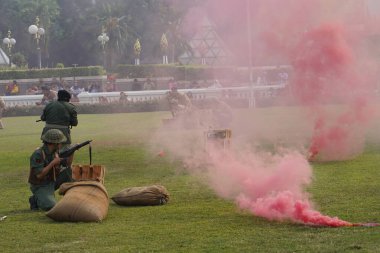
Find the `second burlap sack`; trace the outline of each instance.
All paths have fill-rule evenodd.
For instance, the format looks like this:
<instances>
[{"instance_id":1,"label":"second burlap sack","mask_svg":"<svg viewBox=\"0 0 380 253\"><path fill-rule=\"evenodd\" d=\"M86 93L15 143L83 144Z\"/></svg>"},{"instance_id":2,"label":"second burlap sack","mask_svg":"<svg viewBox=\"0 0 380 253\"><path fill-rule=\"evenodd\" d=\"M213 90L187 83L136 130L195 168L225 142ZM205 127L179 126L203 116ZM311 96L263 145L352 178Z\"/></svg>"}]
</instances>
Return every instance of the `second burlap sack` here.
<instances>
[{"instance_id":1,"label":"second burlap sack","mask_svg":"<svg viewBox=\"0 0 380 253\"><path fill-rule=\"evenodd\" d=\"M79 181L81 182L63 183L59 189L59 194L64 196L46 215L56 221L88 222L98 222L103 220L107 216L109 204L108 194L103 184L96 181Z\"/></svg>"},{"instance_id":2,"label":"second burlap sack","mask_svg":"<svg viewBox=\"0 0 380 253\"><path fill-rule=\"evenodd\" d=\"M169 200L169 194L165 187L160 185L154 185L150 186L138 187L133 187L124 189L118 193L111 197L111 198L116 204L124 206L146 206L159 205L166 204Z\"/></svg>"}]
</instances>

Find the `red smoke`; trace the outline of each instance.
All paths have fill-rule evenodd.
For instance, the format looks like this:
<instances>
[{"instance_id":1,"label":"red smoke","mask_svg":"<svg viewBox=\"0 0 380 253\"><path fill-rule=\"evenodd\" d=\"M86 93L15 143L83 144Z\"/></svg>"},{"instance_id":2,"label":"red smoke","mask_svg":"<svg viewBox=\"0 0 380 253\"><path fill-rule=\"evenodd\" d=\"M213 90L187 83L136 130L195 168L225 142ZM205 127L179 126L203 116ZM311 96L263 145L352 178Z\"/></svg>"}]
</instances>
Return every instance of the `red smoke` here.
<instances>
[{"instance_id":1,"label":"red smoke","mask_svg":"<svg viewBox=\"0 0 380 253\"><path fill-rule=\"evenodd\" d=\"M352 27L364 17L356 13L361 10L352 0L342 8L342 1L328 0L251 0L246 1L210 0L207 5L210 19L215 22L217 31L237 57L238 61L237 65L247 65L248 48L247 27L252 28L252 54L253 64L258 66L288 64L293 66L289 87L298 105L310 108L314 127L309 145L311 157L326 160L334 160L352 158L364 149L366 128L373 115L373 108L371 104L371 96L373 92L373 71L377 67L361 55L360 40L365 32L356 33ZM312 181L312 169L305 156L296 151L284 151L277 154L257 152L256 150L224 150L209 148L207 156L203 152L203 146L199 147L195 140L203 144L202 139L185 136L175 136L178 132L171 131L168 138L162 138L160 144L182 159L186 164L186 168L193 170L200 167L206 167L210 186L220 197L235 200L240 207L248 210L257 216L280 221L288 220L299 223L334 227L354 225L346 221L324 215L313 208L313 204L305 190ZM247 24L247 2L251 3L251 24ZM191 20L202 20L193 15ZM305 121L311 119L305 116Z\"/></svg>"},{"instance_id":2,"label":"red smoke","mask_svg":"<svg viewBox=\"0 0 380 253\"><path fill-rule=\"evenodd\" d=\"M239 151L239 155L231 151L224 151L216 149L209 149L209 172L210 184L220 197L235 199L240 208L247 209L251 211L254 215L266 218L270 220L275 220L282 221L289 220L310 225L329 226L335 227L342 226L350 226L351 223L324 215L313 209L311 202L303 189L310 184L312 179L312 170L306 159L300 153L288 151L281 155L264 154Z\"/></svg>"},{"instance_id":3,"label":"red smoke","mask_svg":"<svg viewBox=\"0 0 380 253\"><path fill-rule=\"evenodd\" d=\"M348 226L353 225L336 217L330 217L322 214L312 208L308 200L296 199L292 192L288 191L278 192L275 196L270 196L253 200L252 200L244 196L237 197L237 201L240 207L242 208L251 210L254 215L273 220L281 221L288 220L309 225L328 226L333 227Z\"/></svg>"},{"instance_id":4,"label":"red smoke","mask_svg":"<svg viewBox=\"0 0 380 253\"><path fill-rule=\"evenodd\" d=\"M328 24L320 26L305 33L298 46L293 64L294 68L293 90L296 97L303 105L309 105L316 118L314 130L310 146L310 158L314 159L318 154L320 159L327 160L339 160L351 158L361 152L364 148L365 132L366 127L372 116L372 110L370 102L372 88L371 79L362 78L358 70L360 70L359 60L355 61L353 46L349 44L341 26ZM328 104L341 106L344 111L321 109Z\"/></svg>"},{"instance_id":5,"label":"red smoke","mask_svg":"<svg viewBox=\"0 0 380 253\"><path fill-rule=\"evenodd\" d=\"M303 104L310 105L319 105L320 103L330 101L337 96L346 97L352 86L359 85L356 81L352 68L353 58L351 49L344 39L342 28L338 26L328 25L323 25L305 33L296 49L293 65L294 67L294 78L293 89L296 96Z\"/></svg>"}]
</instances>

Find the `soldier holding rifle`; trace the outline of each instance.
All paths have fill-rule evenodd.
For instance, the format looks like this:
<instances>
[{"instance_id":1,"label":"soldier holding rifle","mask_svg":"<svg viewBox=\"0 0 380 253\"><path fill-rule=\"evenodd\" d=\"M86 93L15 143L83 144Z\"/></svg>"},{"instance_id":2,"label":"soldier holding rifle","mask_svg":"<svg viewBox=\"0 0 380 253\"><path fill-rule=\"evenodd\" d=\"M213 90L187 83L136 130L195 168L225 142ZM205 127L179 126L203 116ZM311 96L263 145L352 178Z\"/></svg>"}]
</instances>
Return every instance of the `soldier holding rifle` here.
<instances>
[{"instance_id":1,"label":"soldier holding rifle","mask_svg":"<svg viewBox=\"0 0 380 253\"><path fill-rule=\"evenodd\" d=\"M191 102L187 95L179 93L177 88L175 84L171 87L171 91L169 91L166 98L167 98L169 105L170 111L171 111L174 118L180 115L182 115L191 112L192 106Z\"/></svg>"},{"instance_id":2,"label":"soldier holding rifle","mask_svg":"<svg viewBox=\"0 0 380 253\"><path fill-rule=\"evenodd\" d=\"M70 128L73 126L77 126L78 122L76 109L75 105L69 103L70 99L71 99L71 95L68 91L64 90L60 90L58 93L58 100L48 103L45 107L41 116L41 121L45 121L46 123L45 127L44 127L41 135L41 139L46 132L51 129L59 129L65 135L66 139L64 147L69 145L71 142Z\"/></svg>"},{"instance_id":3,"label":"soldier holding rifle","mask_svg":"<svg viewBox=\"0 0 380 253\"><path fill-rule=\"evenodd\" d=\"M93 140L89 140L62 151L62 143L66 142L66 138L60 130L56 129L50 129L42 136L43 146L34 151L30 159L30 170L28 182L30 183L30 189L33 194L29 199L30 207L31 210L36 210L41 209L46 211L51 209L55 204L54 192L64 183L72 181L72 174L71 169L66 169L72 164L74 152L84 146L88 145Z\"/></svg>"},{"instance_id":4,"label":"soldier holding rifle","mask_svg":"<svg viewBox=\"0 0 380 253\"><path fill-rule=\"evenodd\" d=\"M29 199L30 207L31 210L36 210L41 209L45 211L50 210L55 204L54 192L63 183L72 181L71 170L69 171L63 167L72 163L73 154L65 159L58 156L58 151L67 140L62 131L55 129L50 129L42 136L43 146L34 151L30 158L30 170L28 182L30 183L30 189L33 194Z\"/></svg>"}]
</instances>

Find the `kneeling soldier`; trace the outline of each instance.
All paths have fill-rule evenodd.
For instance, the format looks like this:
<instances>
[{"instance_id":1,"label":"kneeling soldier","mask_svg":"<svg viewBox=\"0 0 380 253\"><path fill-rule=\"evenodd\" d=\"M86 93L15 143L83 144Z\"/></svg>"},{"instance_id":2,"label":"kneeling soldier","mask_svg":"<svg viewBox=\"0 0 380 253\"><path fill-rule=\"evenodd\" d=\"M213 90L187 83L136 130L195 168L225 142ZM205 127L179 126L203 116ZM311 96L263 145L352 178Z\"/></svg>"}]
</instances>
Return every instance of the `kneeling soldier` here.
<instances>
[{"instance_id":1,"label":"kneeling soldier","mask_svg":"<svg viewBox=\"0 0 380 253\"><path fill-rule=\"evenodd\" d=\"M50 129L42 136L43 146L35 150L30 159L30 172L29 177L30 189L33 194L29 199L30 207L33 210L41 209L45 211L49 210L55 205L56 201L54 195L55 190L63 183L72 181L70 165L72 163L73 157L65 158L61 158L58 156L58 152L62 145L67 140L64 134L59 129Z\"/></svg>"}]
</instances>

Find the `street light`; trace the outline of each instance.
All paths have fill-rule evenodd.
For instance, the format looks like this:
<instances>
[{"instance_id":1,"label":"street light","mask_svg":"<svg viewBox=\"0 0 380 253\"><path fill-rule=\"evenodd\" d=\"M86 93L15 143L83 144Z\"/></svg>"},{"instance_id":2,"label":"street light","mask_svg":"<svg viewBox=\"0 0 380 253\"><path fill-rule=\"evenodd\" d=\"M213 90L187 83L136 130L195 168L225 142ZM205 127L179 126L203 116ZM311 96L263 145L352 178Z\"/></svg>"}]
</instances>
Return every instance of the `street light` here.
<instances>
[{"instance_id":1,"label":"street light","mask_svg":"<svg viewBox=\"0 0 380 253\"><path fill-rule=\"evenodd\" d=\"M7 44L9 55L9 65L11 68L12 60L12 56L11 52L12 48L16 43L16 40L15 39L11 37L11 32L9 29L7 37L3 39L3 42L6 46Z\"/></svg>"},{"instance_id":2,"label":"street light","mask_svg":"<svg viewBox=\"0 0 380 253\"><path fill-rule=\"evenodd\" d=\"M161 50L163 54L163 64L168 64L168 58L167 54L168 48L168 41L165 33L163 33L161 39L160 44Z\"/></svg>"},{"instance_id":3,"label":"street light","mask_svg":"<svg viewBox=\"0 0 380 253\"><path fill-rule=\"evenodd\" d=\"M77 64L72 64L74 68L73 69L73 80L75 86L76 83L76 67L79 65Z\"/></svg>"},{"instance_id":4,"label":"street light","mask_svg":"<svg viewBox=\"0 0 380 253\"><path fill-rule=\"evenodd\" d=\"M41 27L39 27L39 21L40 21L38 16L37 15L35 24L29 26L28 31L32 36L33 34L36 40L38 55L39 66L40 70L42 66L41 59L41 50L39 45L39 41L44 34L45 34L45 30Z\"/></svg>"},{"instance_id":5,"label":"street light","mask_svg":"<svg viewBox=\"0 0 380 253\"><path fill-rule=\"evenodd\" d=\"M106 44L109 40L109 38L107 34L106 35L104 28L102 32L98 37L99 38L97 38L100 43L101 43L103 51L103 65L105 69L106 67L106 59L105 46Z\"/></svg>"},{"instance_id":6,"label":"street light","mask_svg":"<svg viewBox=\"0 0 380 253\"><path fill-rule=\"evenodd\" d=\"M246 0L246 16L248 43L248 50L249 70L249 75L250 93L249 104L249 108L254 108L256 107L256 103L255 96L253 88L253 82L252 55L252 35L251 28L252 30L251 23L251 0Z\"/></svg>"},{"instance_id":7,"label":"street light","mask_svg":"<svg viewBox=\"0 0 380 253\"><path fill-rule=\"evenodd\" d=\"M141 45L138 38L137 40L136 38L136 41L134 45L135 62L135 65L140 65L140 59L141 49Z\"/></svg>"}]
</instances>

